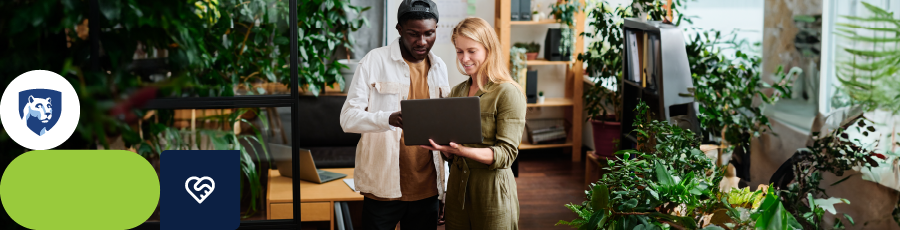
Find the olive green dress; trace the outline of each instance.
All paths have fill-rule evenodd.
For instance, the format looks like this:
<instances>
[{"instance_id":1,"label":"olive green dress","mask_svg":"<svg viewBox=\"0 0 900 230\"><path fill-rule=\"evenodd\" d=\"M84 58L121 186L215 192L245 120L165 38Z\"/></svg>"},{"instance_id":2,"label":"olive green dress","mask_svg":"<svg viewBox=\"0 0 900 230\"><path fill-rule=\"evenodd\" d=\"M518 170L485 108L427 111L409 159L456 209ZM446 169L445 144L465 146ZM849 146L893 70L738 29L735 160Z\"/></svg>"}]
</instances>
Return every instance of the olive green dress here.
<instances>
[{"instance_id":1,"label":"olive green dress","mask_svg":"<svg viewBox=\"0 0 900 230\"><path fill-rule=\"evenodd\" d=\"M519 207L516 182L510 168L518 153L518 147L525 124L526 108L526 98L517 86L510 83L497 84L485 83L486 94L480 90L474 95L480 97L483 144L467 144L463 146L479 148L492 148L494 155L494 162L488 165L466 158L457 156L450 160L450 171L445 203L446 230L465 229L518 229ZM449 97L468 97L471 79L454 87Z\"/></svg>"}]
</instances>

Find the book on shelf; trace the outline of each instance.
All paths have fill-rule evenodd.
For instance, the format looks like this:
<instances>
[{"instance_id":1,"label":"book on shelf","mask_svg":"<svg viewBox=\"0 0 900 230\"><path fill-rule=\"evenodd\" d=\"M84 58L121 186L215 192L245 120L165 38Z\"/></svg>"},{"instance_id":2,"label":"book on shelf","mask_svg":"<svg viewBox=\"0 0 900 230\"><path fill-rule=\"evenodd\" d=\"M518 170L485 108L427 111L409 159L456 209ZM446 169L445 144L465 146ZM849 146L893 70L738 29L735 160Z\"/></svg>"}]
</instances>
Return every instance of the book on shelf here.
<instances>
[{"instance_id":1,"label":"book on shelf","mask_svg":"<svg viewBox=\"0 0 900 230\"><path fill-rule=\"evenodd\" d=\"M530 21L532 20L531 1L532 0L511 0L514 1L520 1L519 4L520 8L519 13L520 13L519 20L524 21Z\"/></svg>"},{"instance_id":2,"label":"book on shelf","mask_svg":"<svg viewBox=\"0 0 900 230\"><path fill-rule=\"evenodd\" d=\"M651 59L649 53L650 50L648 38L649 33L645 32L642 37L642 43L640 53L641 51L641 62L642 78L641 80L643 88L647 86L647 81L650 76L650 71L652 71L652 67L649 65L651 64L649 60Z\"/></svg>"},{"instance_id":3,"label":"book on shelf","mask_svg":"<svg viewBox=\"0 0 900 230\"><path fill-rule=\"evenodd\" d=\"M661 77L660 75L662 66L661 65L660 40L658 35L654 34L649 34L648 38L648 54L647 58L648 62L648 66L647 87L652 89L656 89L656 81Z\"/></svg>"},{"instance_id":4,"label":"book on shelf","mask_svg":"<svg viewBox=\"0 0 900 230\"><path fill-rule=\"evenodd\" d=\"M511 3L511 21L520 21L520 1L522 0L512 0Z\"/></svg>"},{"instance_id":5,"label":"book on shelf","mask_svg":"<svg viewBox=\"0 0 900 230\"><path fill-rule=\"evenodd\" d=\"M626 60L628 73L627 79L634 82L640 83L640 68L639 55L637 36L634 31L626 30L626 50L627 56Z\"/></svg>"}]
</instances>

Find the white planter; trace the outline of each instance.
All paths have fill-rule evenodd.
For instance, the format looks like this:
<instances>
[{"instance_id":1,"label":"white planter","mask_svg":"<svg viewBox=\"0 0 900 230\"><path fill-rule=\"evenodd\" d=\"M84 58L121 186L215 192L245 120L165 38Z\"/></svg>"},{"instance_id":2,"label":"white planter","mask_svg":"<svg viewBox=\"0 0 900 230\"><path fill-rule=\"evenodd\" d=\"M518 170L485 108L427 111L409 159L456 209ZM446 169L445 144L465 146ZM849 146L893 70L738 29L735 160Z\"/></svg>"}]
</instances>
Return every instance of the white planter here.
<instances>
[{"instance_id":1,"label":"white planter","mask_svg":"<svg viewBox=\"0 0 900 230\"><path fill-rule=\"evenodd\" d=\"M545 96L539 96L537 99L537 104L543 104L545 100Z\"/></svg>"}]
</instances>

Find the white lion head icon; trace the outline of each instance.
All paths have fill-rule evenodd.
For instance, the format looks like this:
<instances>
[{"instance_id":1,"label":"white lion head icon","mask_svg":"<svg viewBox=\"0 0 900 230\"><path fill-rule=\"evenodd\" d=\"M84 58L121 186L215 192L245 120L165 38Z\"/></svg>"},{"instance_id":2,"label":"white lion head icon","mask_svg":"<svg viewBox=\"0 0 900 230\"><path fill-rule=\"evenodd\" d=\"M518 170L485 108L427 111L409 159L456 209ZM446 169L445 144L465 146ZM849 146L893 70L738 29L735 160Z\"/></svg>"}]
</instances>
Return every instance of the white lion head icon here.
<instances>
[{"instance_id":1,"label":"white lion head icon","mask_svg":"<svg viewBox=\"0 0 900 230\"><path fill-rule=\"evenodd\" d=\"M35 98L29 95L28 102L23 109L24 114L22 119L26 121L31 117L34 117L38 119L43 123L49 122L52 117L52 109L51 98Z\"/></svg>"}]
</instances>

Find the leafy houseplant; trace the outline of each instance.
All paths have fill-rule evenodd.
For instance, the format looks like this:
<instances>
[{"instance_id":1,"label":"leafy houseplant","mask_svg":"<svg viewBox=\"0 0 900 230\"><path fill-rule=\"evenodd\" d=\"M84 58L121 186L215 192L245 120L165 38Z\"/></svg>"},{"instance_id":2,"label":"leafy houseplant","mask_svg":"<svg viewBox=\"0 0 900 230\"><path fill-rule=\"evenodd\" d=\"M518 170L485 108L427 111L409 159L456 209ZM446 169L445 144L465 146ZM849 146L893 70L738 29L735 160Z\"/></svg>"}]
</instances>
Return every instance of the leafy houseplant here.
<instances>
[{"instance_id":1,"label":"leafy houseplant","mask_svg":"<svg viewBox=\"0 0 900 230\"><path fill-rule=\"evenodd\" d=\"M518 42L513 45L513 47L522 48L524 48L527 59L525 60L535 60L540 50L540 45L534 42L526 43L522 43Z\"/></svg>"},{"instance_id":2,"label":"leafy houseplant","mask_svg":"<svg viewBox=\"0 0 900 230\"><path fill-rule=\"evenodd\" d=\"M354 38L348 35L352 31L356 31L363 26L368 26L368 20L360 13L370 9L370 7L352 6L350 0L310 0L298 5L299 34L298 43L300 65L304 67L299 69L300 85L308 84L308 90L314 95L318 95L321 85L331 85L338 82L342 88L346 86L340 73L340 68L349 68L337 61L342 57L335 57L335 51L342 46L347 52L349 59L349 53L353 51ZM286 84L290 83L290 78L282 78L282 83ZM354 13L356 17L351 17Z\"/></svg>"},{"instance_id":3,"label":"leafy houseplant","mask_svg":"<svg viewBox=\"0 0 900 230\"><path fill-rule=\"evenodd\" d=\"M556 20L558 20L561 26L561 35L559 51L563 55L570 55L576 53L575 40L576 40L574 27L577 22L575 16L576 13L584 11L584 8L579 0L558 0L557 3L551 6L552 12Z\"/></svg>"},{"instance_id":4,"label":"leafy houseplant","mask_svg":"<svg viewBox=\"0 0 900 230\"><path fill-rule=\"evenodd\" d=\"M591 185L591 189L585 192L587 200L580 205L567 203L566 207L578 214L578 218L571 221L559 221L556 225L567 225L581 229L722 229L749 229L755 226L776 226L780 229L799 228L797 221L791 215L781 215L786 212L777 195L772 190L752 192L743 190L720 192L717 186L725 172L724 168L719 168L699 150L700 142L690 130L685 130L662 121L647 121L647 105L640 101L636 110L638 115L635 122L639 138L638 150L623 150L616 153L617 160L607 160L609 173L604 174L600 181Z\"/></svg>"},{"instance_id":5,"label":"leafy houseplant","mask_svg":"<svg viewBox=\"0 0 900 230\"><path fill-rule=\"evenodd\" d=\"M629 6L618 6L614 8L608 2L602 1L596 6L591 8L588 16L594 20L588 23L594 28L594 32L585 32L580 35L597 40L587 46L587 52L578 55L578 59L587 64L586 73L594 85L585 89L584 94L585 109L588 115L586 119L592 122L595 150L598 155L611 156L617 147L612 143L617 140L620 132L620 123L621 105L622 99L619 91L623 73L624 35L622 28L622 20L640 12ZM662 20L665 15L666 11L659 2L643 2L648 5L643 10L649 11L653 20ZM675 2L680 4L680 0Z\"/></svg>"},{"instance_id":6,"label":"leafy houseplant","mask_svg":"<svg viewBox=\"0 0 900 230\"><path fill-rule=\"evenodd\" d=\"M761 58L745 54L739 50L731 57L722 54L721 49L713 46L718 45L725 48L736 48L741 45L733 39L722 41L720 31L705 31L692 37L686 46L694 87L693 95L699 105L699 117L703 136L721 145L720 149L724 152L733 152L738 161L731 162L738 168L738 177L749 179L749 145L752 137L758 137L764 130L771 130L771 124L759 107L753 105L754 98L760 97L764 103L774 104L778 99L790 96L790 84L801 71L798 67L793 68L786 74L781 66L777 68L774 85L763 82L760 73ZM770 96L764 92L772 88L776 93Z\"/></svg>"},{"instance_id":7,"label":"leafy houseplant","mask_svg":"<svg viewBox=\"0 0 900 230\"><path fill-rule=\"evenodd\" d=\"M592 9L588 16L594 19L590 24L594 29L593 33L589 32L584 32L580 35L596 39L598 40L589 44L587 52L578 55L578 59L587 64L586 73L594 84L584 90L584 108L587 113L587 119L591 121L595 153L601 156L610 157L617 147L612 143L618 140L621 127L619 117L622 99L619 90L618 82L622 80L622 69L624 34L621 28L621 20L631 15L624 7L620 6L614 9L605 1L598 6Z\"/></svg>"},{"instance_id":8,"label":"leafy houseplant","mask_svg":"<svg viewBox=\"0 0 900 230\"><path fill-rule=\"evenodd\" d=\"M189 131L173 127L176 121L172 110L142 110L137 107L120 106L159 97L229 97L237 94L272 94L269 88L261 85L276 83L290 85L288 1L259 0L202 0L173 5L149 1L99 1L99 18L89 24L100 29L88 31L88 1L71 1L38 0L0 2L0 33L10 42L0 45L5 53L0 59L9 64L0 71L4 88L15 76L32 69L46 69L60 74L70 81L78 93L82 109L76 134L58 148L75 149L110 148L112 142L123 141L126 149L131 149L154 162L164 150L205 148L241 150L242 200L242 217L249 217L258 211L268 153L265 147L252 147L262 143L262 135L268 128L267 117L253 108L233 109L230 114L198 117L200 123L221 124ZM367 24L365 19L351 16L367 9L349 5L349 0L308 1L300 6L301 24L299 42L301 50L300 85L309 85L314 93L319 93L317 87L341 81L333 78L342 66L331 63L330 52L342 46L351 49L353 41L348 32ZM0 136L0 146L8 150L0 155L2 165L25 151L2 132ZM103 46L100 54L92 54L92 40ZM328 11L307 14L305 10L322 8ZM147 62L164 63L158 66L147 68ZM232 127L245 127L243 131L235 131Z\"/></svg>"},{"instance_id":9,"label":"leafy houseplant","mask_svg":"<svg viewBox=\"0 0 900 230\"><path fill-rule=\"evenodd\" d=\"M848 200L828 196L820 184L823 178L823 173L832 173L840 177L847 171L854 170L854 167L878 167L877 159L887 159L885 155L877 153L873 150L876 146L868 146L860 144L858 140L851 140L847 132L851 127L867 136L872 132L876 131L872 123L861 114L836 129L825 133L813 132L811 144L806 148L798 150L778 171L786 173L781 174L777 172L774 176L776 184L789 212L800 219L804 229L822 229L824 214L827 211L837 215L833 205L837 203L843 203L850 204ZM833 226L828 227L838 229L845 227L843 221L836 217ZM835 186L857 174L853 173L830 185ZM846 214L842 214L850 224L854 224L853 218Z\"/></svg>"}]
</instances>

